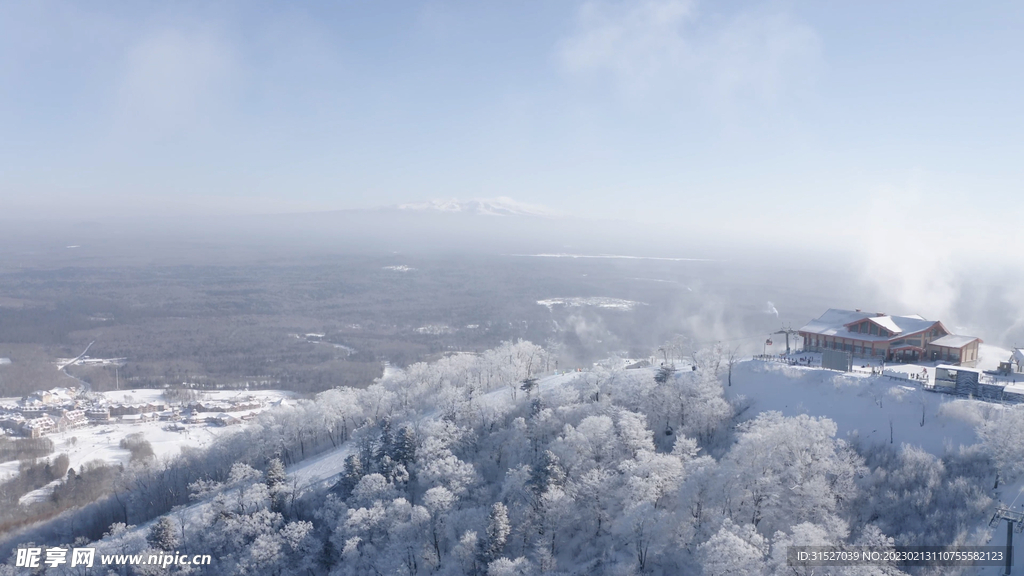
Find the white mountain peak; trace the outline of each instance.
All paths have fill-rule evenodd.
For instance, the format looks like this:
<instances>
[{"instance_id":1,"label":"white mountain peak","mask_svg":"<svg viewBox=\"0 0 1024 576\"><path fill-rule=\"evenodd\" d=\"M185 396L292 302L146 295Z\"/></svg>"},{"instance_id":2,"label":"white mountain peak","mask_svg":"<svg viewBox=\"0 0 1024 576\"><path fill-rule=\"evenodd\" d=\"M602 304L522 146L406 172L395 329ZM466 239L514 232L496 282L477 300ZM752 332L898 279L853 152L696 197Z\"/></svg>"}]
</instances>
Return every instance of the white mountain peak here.
<instances>
[{"instance_id":1,"label":"white mountain peak","mask_svg":"<svg viewBox=\"0 0 1024 576\"><path fill-rule=\"evenodd\" d=\"M426 202L401 204L396 207L401 210L433 211L438 212L461 213L490 216L517 216L554 217L560 214L546 207L519 202L507 197L498 197L490 199L480 199L460 200L456 198L446 199L436 199Z\"/></svg>"}]
</instances>

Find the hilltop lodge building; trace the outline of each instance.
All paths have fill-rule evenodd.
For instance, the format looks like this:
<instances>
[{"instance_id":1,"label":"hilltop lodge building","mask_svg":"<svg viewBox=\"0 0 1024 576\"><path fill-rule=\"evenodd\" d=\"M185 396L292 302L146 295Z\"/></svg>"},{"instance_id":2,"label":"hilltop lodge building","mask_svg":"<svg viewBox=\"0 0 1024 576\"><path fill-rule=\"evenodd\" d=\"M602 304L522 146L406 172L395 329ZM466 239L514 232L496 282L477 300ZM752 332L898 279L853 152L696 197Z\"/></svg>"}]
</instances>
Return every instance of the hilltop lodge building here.
<instances>
[{"instance_id":1,"label":"hilltop lodge building","mask_svg":"<svg viewBox=\"0 0 1024 576\"><path fill-rule=\"evenodd\" d=\"M932 361L972 366L977 363L980 337L952 335L941 322L927 320L918 315L900 316L835 309L829 309L820 317L810 322L798 331L803 338L804 349L809 351L838 350L846 351L857 357L872 357L901 362Z\"/></svg>"}]
</instances>

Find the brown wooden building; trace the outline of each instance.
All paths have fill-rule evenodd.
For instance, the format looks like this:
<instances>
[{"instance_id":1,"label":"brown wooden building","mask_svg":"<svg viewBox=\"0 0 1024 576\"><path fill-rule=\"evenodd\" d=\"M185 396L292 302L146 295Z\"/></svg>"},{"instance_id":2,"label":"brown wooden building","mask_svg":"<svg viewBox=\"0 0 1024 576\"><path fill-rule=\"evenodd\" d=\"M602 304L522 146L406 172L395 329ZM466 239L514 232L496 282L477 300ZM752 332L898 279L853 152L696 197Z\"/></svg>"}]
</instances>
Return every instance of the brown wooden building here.
<instances>
[{"instance_id":1,"label":"brown wooden building","mask_svg":"<svg viewBox=\"0 0 1024 576\"><path fill-rule=\"evenodd\" d=\"M820 317L810 322L799 330L804 349L809 351L836 350L846 351L857 357L875 357L891 361L913 362L922 361L939 361L973 366L977 361L980 338L954 335L940 322L927 320L920 316L893 316L880 313L871 313L855 310L829 309Z\"/></svg>"}]
</instances>

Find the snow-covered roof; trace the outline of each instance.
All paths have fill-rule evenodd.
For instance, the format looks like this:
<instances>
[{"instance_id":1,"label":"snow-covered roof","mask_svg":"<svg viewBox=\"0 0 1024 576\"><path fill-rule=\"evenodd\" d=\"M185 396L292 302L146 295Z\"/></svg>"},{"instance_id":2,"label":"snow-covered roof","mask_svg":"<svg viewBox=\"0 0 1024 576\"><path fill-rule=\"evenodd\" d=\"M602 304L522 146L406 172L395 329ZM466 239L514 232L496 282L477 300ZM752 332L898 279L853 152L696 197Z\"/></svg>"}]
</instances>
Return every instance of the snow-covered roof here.
<instances>
[{"instance_id":1,"label":"snow-covered roof","mask_svg":"<svg viewBox=\"0 0 1024 576\"><path fill-rule=\"evenodd\" d=\"M979 338L973 336L959 335L947 335L930 342L930 345L953 348L961 348L975 341L979 340Z\"/></svg>"},{"instance_id":2,"label":"snow-covered roof","mask_svg":"<svg viewBox=\"0 0 1024 576\"><path fill-rule=\"evenodd\" d=\"M1024 348L1015 348L1012 353L1011 357L1011 361L1018 362L1016 363L1024 365Z\"/></svg>"},{"instance_id":3,"label":"snow-covered roof","mask_svg":"<svg viewBox=\"0 0 1024 576\"><path fill-rule=\"evenodd\" d=\"M871 315L861 312L836 309L829 309L820 317L807 323L800 331L826 335L834 335L848 332L845 326L850 323L866 318Z\"/></svg>"},{"instance_id":4,"label":"snow-covered roof","mask_svg":"<svg viewBox=\"0 0 1024 576\"><path fill-rule=\"evenodd\" d=\"M868 318L868 320L884 328L893 334L900 334L904 332L903 328L899 327L891 316L875 316Z\"/></svg>"},{"instance_id":5,"label":"snow-covered roof","mask_svg":"<svg viewBox=\"0 0 1024 576\"><path fill-rule=\"evenodd\" d=\"M982 370L957 365L941 364L936 366L936 370L943 369L943 370L959 372L971 372L980 374Z\"/></svg>"},{"instance_id":6,"label":"snow-covered roof","mask_svg":"<svg viewBox=\"0 0 1024 576\"><path fill-rule=\"evenodd\" d=\"M828 336L838 335L855 338L859 340L866 340L885 341L893 337L859 333L855 333L851 336L847 326L864 320L868 320L886 329L894 336L914 334L925 330L937 323L916 315L910 316L892 316L870 312L835 309L829 309L820 317L807 323L800 331Z\"/></svg>"}]
</instances>

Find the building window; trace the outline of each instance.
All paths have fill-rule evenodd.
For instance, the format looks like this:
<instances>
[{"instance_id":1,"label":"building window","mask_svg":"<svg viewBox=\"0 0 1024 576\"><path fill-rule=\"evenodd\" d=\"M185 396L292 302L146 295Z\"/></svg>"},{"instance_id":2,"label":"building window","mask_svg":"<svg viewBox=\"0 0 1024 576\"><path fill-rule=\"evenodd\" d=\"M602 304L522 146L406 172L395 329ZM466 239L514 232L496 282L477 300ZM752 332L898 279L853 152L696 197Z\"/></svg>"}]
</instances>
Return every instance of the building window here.
<instances>
[{"instance_id":1,"label":"building window","mask_svg":"<svg viewBox=\"0 0 1024 576\"><path fill-rule=\"evenodd\" d=\"M870 325L870 334L873 335L878 335L878 327L876 324L872 323Z\"/></svg>"}]
</instances>

